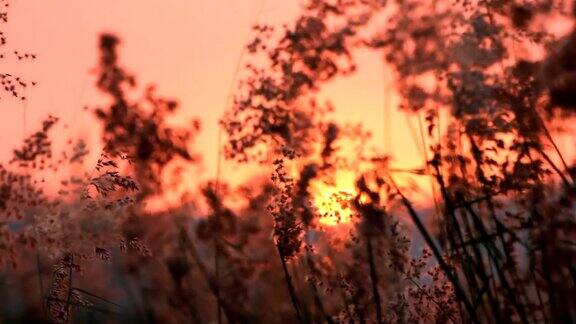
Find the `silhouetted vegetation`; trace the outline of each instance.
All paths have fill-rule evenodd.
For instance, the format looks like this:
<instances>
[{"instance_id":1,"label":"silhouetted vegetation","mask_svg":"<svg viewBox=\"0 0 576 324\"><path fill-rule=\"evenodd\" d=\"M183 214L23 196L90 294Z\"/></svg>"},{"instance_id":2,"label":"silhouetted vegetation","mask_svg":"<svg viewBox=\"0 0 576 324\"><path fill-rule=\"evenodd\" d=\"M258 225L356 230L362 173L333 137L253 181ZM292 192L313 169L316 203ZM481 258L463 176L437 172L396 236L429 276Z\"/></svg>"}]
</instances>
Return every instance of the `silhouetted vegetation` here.
<instances>
[{"instance_id":1,"label":"silhouetted vegetation","mask_svg":"<svg viewBox=\"0 0 576 324\"><path fill-rule=\"evenodd\" d=\"M572 123L576 106L576 3L559 0L471 0L441 1L399 0L308 0L294 23L285 26L257 25L247 49L254 61L246 65L232 103L219 124L225 136L221 157L243 165L258 163L266 170L241 186L231 187L224 177L185 186L198 188L180 197L179 205L152 211L148 205L170 193L167 174L196 166L202 159L192 145L201 123L193 119L188 126L173 126L168 119L181 108L177 100L159 96L152 85L141 89L121 59L121 40L113 34L101 35L96 85L110 103L92 110L101 128L103 149L94 167L85 161L90 149L82 140L70 141L62 153L51 145L59 119L51 116L15 150L12 159L0 165L0 293L2 322L251 323L576 323L576 167L573 149L562 153L556 137L573 135L554 126ZM378 52L391 68L404 113L418 115L422 158L426 161L420 169L401 170L390 167L394 157L365 150L369 135L361 126L335 122L331 103L319 103L317 94L327 82L356 72L354 55L359 49ZM432 197L427 208L416 207L413 188L398 178L399 172L431 182ZM21 99L20 88L29 85L15 76L0 74L5 91ZM64 169L79 170L57 183L43 183L44 175ZM353 192L337 188L338 177L346 171L355 177ZM320 184L335 189L323 204L317 198ZM572 28L566 35L550 27L552 19Z\"/></svg>"}]
</instances>

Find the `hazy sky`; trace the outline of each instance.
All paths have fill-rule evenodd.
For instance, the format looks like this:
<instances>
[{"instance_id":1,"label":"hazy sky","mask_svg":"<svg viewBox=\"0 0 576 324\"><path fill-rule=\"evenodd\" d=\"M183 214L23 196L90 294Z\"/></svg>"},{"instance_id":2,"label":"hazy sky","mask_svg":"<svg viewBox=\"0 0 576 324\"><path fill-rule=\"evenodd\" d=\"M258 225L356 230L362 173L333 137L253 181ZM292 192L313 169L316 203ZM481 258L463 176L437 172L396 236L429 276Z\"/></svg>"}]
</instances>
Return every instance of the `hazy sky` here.
<instances>
[{"instance_id":1,"label":"hazy sky","mask_svg":"<svg viewBox=\"0 0 576 324\"><path fill-rule=\"evenodd\" d=\"M136 74L141 85L152 82L158 85L159 94L177 98L183 103L179 118L200 117L203 125L202 132L195 145L197 151L204 155L205 177L214 177L217 152L217 121L222 115L237 63L254 23L258 21L280 25L294 19L298 13L298 1L286 0L132 0L109 0L89 1L67 0L13 0L9 12L9 23L3 27L9 41L5 51L16 49L39 54L36 61L19 63L12 59L0 61L1 71L16 72L40 84L26 93L29 100L25 103L4 98L0 103L0 158L5 160L14 144L19 142L25 131L37 130L40 121L50 113L60 117L63 124L72 125L67 129L59 129L58 137L79 136L94 136L95 123L91 113L81 109L86 105L92 106L107 102L95 94L95 76L89 72L97 63L97 36L103 32L114 32L123 39L120 54L122 64ZM383 123L384 89L390 89L390 77L386 72L380 56L374 53L357 53L359 71L352 77L338 80L327 85L320 97L332 99L337 111L335 118L340 121L361 122L374 134L374 146L383 149ZM404 116L394 112L391 133L394 137L393 146L398 163L407 167L421 167L422 159L416 150ZM224 179L236 179L238 171L228 164L222 170ZM390 98L389 104L395 105L396 99Z\"/></svg>"}]
</instances>

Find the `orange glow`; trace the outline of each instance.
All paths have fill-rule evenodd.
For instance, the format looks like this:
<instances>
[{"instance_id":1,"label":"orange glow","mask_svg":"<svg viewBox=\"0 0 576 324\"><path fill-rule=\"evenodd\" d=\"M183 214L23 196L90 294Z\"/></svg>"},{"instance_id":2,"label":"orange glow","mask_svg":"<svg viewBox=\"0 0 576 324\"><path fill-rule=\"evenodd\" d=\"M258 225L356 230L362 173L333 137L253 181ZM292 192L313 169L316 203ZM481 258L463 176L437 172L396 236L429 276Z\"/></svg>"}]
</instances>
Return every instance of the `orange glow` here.
<instances>
[{"instance_id":1,"label":"orange glow","mask_svg":"<svg viewBox=\"0 0 576 324\"><path fill-rule=\"evenodd\" d=\"M181 109L173 121L178 124L185 124L193 117L200 117L203 127L190 149L203 157L201 166L192 170L185 170L174 179L187 185L182 191L191 191L199 183L218 177L232 186L239 185L263 171L259 164L239 165L232 161L218 160L219 150L226 138L219 141L219 120L229 106L228 96L235 94L241 75L236 75L237 66L243 67L250 57L244 53L245 45L254 35L251 27L256 23L272 23L276 25L293 21L299 13L299 1L268 0L228 1L118 1L106 0L90 2L63 0L55 3L50 1L14 1L10 7L10 23L5 25L10 47L37 53L39 58L33 62L4 61L6 72L17 72L27 79L39 82L38 86L27 90L28 101L18 103L8 99L0 101L0 119L10 121L0 128L0 138L5 139L0 145L0 159L10 160L14 145L40 125L40 121L50 114L61 118L61 125L70 125L60 131L55 141L65 142L69 138L83 137L92 151L86 162L86 169L92 168L100 154L99 125L95 123L91 108L109 103L95 88L95 75L89 73L97 64L97 38L103 32L115 32L122 40L119 62L138 77L140 88L151 82L158 84L158 94L180 100ZM330 118L340 125L362 123L364 129L372 133L372 138L364 145L367 151L372 149L391 156L390 169L422 169L431 156L423 153L432 142L417 134L425 134L425 130L418 127L425 124L423 114L406 114L400 109L401 95L396 91L395 72L385 64L380 52L361 50L354 54L358 69L353 75L337 78L323 85L317 95L318 102L330 101L336 109ZM338 171L334 185L314 181L313 202L322 216L321 225L332 226L350 220L351 211L342 209L336 198L341 194L355 195L354 179L360 172ZM424 204L432 205L432 191L429 177L395 171L392 175L398 185L411 193L411 200ZM556 141L568 161L574 157L573 122L568 121L561 126L566 129L566 135ZM149 204L156 210L180 204L179 193ZM440 110L440 134L450 122L448 110ZM357 158L356 152L345 152L347 158ZM341 142L338 149L345 150L351 145ZM551 158L559 165L557 154L551 154Z\"/></svg>"},{"instance_id":2,"label":"orange glow","mask_svg":"<svg viewBox=\"0 0 576 324\"><path fill-rule=\"evenodd\" d=\"M352 219L352 211L350 203L356 194L355 183L355 172L348 170L340 170L335 172L334 180L330 183L325 181L319 180L312 183L314 205L317 209L320 216L319 223L325 226L335 226L340 224L349 223Z\"/></svg>"}]
</instances>

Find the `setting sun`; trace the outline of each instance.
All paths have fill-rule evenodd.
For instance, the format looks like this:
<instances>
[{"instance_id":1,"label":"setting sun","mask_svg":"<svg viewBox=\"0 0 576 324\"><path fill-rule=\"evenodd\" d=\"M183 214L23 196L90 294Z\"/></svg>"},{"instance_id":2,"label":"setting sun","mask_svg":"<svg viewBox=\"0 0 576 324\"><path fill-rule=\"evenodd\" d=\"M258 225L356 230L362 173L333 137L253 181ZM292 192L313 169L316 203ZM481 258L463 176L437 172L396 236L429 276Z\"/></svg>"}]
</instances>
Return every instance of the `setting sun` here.
<instances>
[{"instance_id":1,"label":"setting sun","mask_svg":"<svg viewBox=\"0 0 576 324\"><path fill-rule=\"evenodd\" d=\"M350 222L352 218L352 210L350 204L351 199L356 195L355 182L355 173L351 171L342 171L336 171L333 181L328 181L316 180L312 185L314 204L318 211L319 216L319 224L327 226L335 226L341 224Z\"/></svg>"}]
</instances>

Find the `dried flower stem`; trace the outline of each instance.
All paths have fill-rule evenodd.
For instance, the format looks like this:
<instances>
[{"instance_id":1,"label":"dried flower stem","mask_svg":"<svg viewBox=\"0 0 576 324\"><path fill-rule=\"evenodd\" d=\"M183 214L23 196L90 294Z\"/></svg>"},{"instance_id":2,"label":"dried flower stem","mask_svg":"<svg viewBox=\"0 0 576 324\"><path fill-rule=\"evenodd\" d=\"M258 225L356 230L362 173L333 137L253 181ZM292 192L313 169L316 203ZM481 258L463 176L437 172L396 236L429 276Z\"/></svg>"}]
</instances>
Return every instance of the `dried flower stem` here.
<instances>
[{"instance_id":1,"label":"dried flower stem","mask_svg":"<svg viewBox=\"0 0 576 324\"><path fill-rule=\"evenodd\" d=\"M287 263L285 259L281 254L280 248L278 251L283 271L284 275L284 280L287 286L291 301L294 309L296 313L297 318L300 323L306 323L302 314L300 308L295 289L293 285L292 279L290 274L287 268Z\"/></svg>"},{"instance_id":2,"label":"dried flower stem","mask_svg":"<svg viewBox=\"0 0 576 324\"><path fill-rule=\"evenodd\" d=\"M374 258L374 254L372 244L370 237L366 237L366 244L370 273L372 293L372 296L376 311L377 323L382 324L382 318L381 298L378 287L378 277L375 263Z\"/></svg>"}]
</instances>

